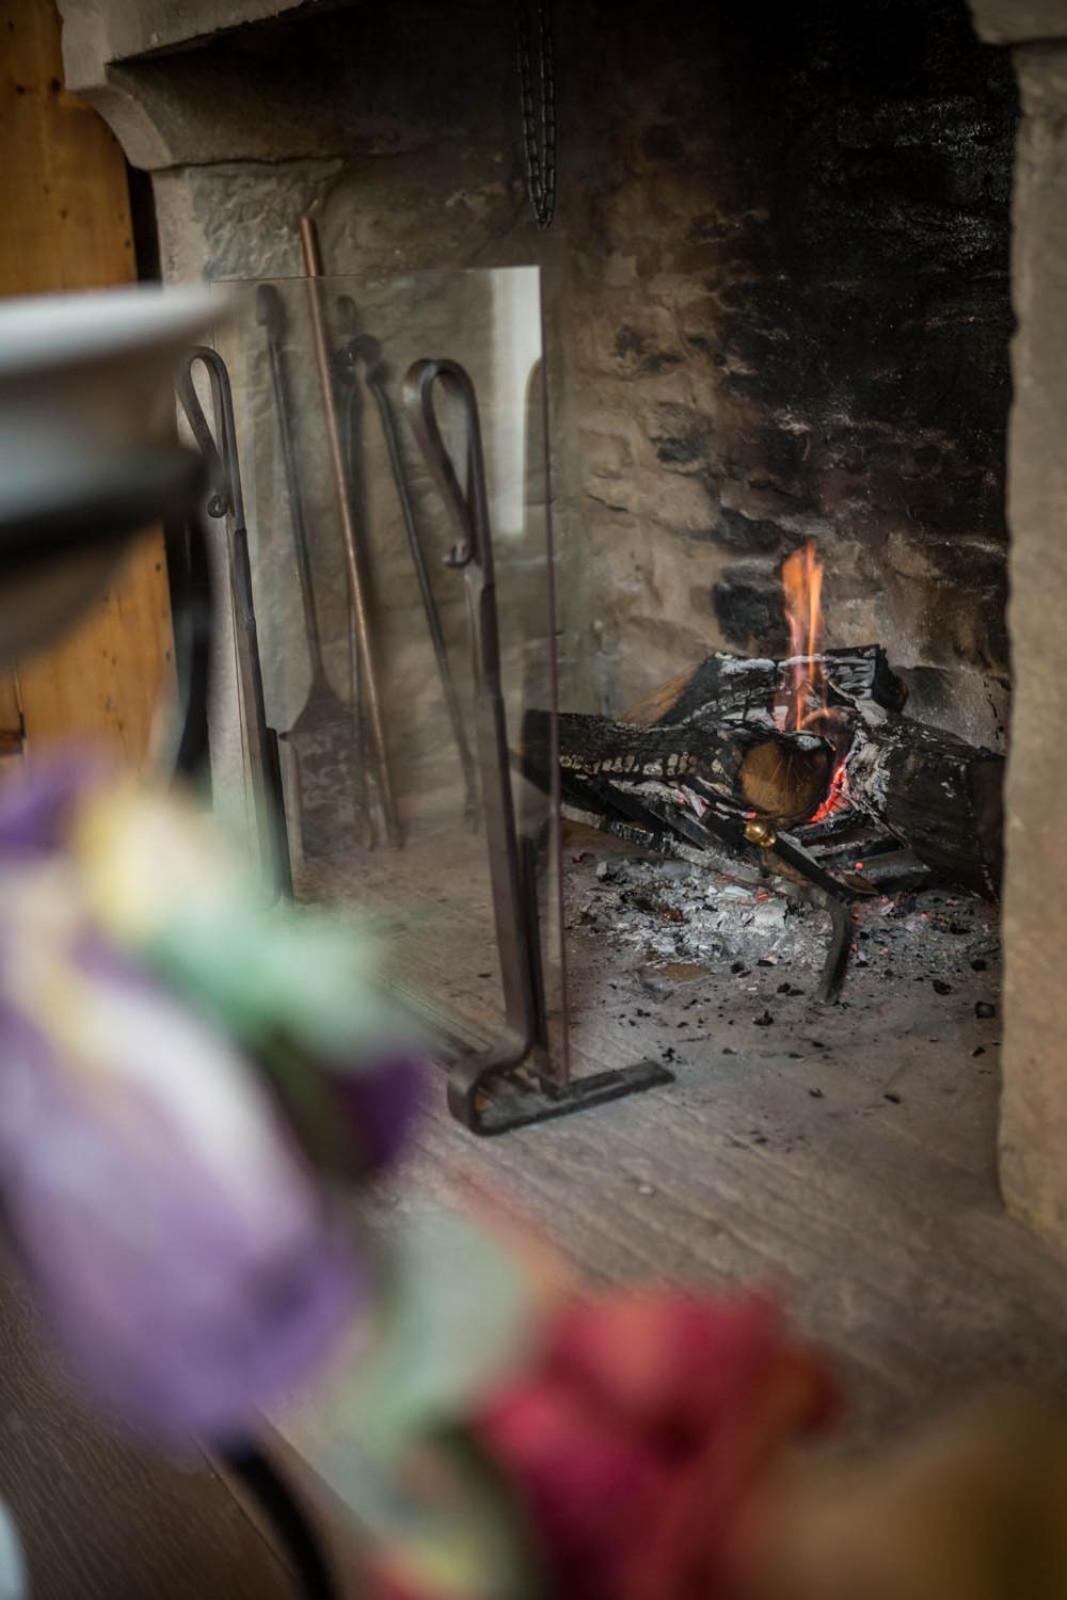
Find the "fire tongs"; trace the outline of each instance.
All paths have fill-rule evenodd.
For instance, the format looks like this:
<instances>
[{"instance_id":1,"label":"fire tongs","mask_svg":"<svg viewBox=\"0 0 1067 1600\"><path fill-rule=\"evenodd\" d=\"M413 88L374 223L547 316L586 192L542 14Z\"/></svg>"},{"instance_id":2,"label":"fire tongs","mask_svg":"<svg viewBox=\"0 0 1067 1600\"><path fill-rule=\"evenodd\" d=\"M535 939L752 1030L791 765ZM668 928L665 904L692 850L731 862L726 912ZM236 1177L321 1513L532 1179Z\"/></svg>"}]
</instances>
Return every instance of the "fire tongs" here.
<instances>
[{"instance_id":1,"label":"fire tongs","mask_svg":"<svg viewBox=\"0 0 1067 1600\"><path fill-rule=\"evenodd\" d=\"M458 535L447 563L465 574L476 686L475 746L480 773L496 937L501 971L506 1031L501 1041L487 1051L459 1059L449 1071L448 1102L452 1114L474 1133L493 1134L597 1105L642 1089L672 1082L672 1075L658 1063L642 1062L633 1067L573 1080L549 1061L537 906L535 841L518 837L503 688L489 506L478 406L472 379L461 365L449 359L421 359L408 368L403 387L405 409L426 464ZM463 487L442 434L433 397L437 386L447 393L467 436Z\"/></svg>"},{"instance_id":2,"label":"fire tongs","mask_svg":"<svg viewBox=\"0 0 1067 1600\"><path fill-rule=\"evenodd\" d=\"M345 434L350 493L358 500L362 493L364 464L361 457L359 424L362 408L357 374L362 366L365 385L374 398L426 622L449 722L460 763L465 793L465 816L472 825L478 815L478 785L474 760L464 724L461 703L453 675L408 481L406 476L396 418L388 388L389 372L379 341L358 327L359 315L354 300L345 294L337 299L337 315L343 339L338 358L338 378L345 394ZM359 652L353 652L357 665Z\"/></svg>"},{"instance_id":3,"label":"fire tongs","mask_svg":"<svg viewBox=\"0 0 1067 1600\"><path fill-rule=\"evenodd\" d=\"M284 894L292 894L292 884L277 733L267 722L262 674L231 383L224 360L213 348L198 345L188 356L177 375L178 398L207 469L209 492L206 509L209 516L226 522L238 682L253 790L259 848L264 870ZM195 387L193 371L198 362L207 374L212 396L214 432L208 422Z\"/></svg>"}]
</instances>

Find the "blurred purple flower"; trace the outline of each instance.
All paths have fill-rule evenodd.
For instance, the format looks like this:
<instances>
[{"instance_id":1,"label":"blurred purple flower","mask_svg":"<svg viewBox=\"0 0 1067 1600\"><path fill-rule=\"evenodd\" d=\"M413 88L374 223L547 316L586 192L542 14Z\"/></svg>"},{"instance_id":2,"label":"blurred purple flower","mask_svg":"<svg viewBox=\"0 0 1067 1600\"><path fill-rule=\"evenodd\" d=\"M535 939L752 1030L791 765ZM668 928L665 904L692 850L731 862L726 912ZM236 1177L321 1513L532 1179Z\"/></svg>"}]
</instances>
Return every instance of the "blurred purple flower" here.
<instances>
[{"instance_id":1,"label":"blurred purple flower","mask_svg":"<svg viewBox=\"0 0 1067 1600\"><path fill-rule=\"evenodd\" d=\"M344 930L333 933L336 978L326 983L314 918L261 905L203 815L182 800L114 786L98 764L75 757L40 765L26 780L0 789L0 1197L8 1230L68 1364L98 1405L141 1435L172 1444L239 1441L261 1408L275 1406L307 1380L367 1300L371 1278L369 1249L304 1154L323 1118L353 1129L351 1176L355 1181L392 1160L415 1113L421 1073L417 1061L356 1034L360 999L343 950ZM321 974L318 1017L333 1002L340 1022L322 1036L346 1056L321 1057L301 988L283 954ZM204 932L199 962L193 935L166 940L175 920ZM263 1065L273 1037L283 1044L291 1027L291 1047L279 1049L269 1082ZM136 895L147 862L151 865L145 900ZM308 1119L292 1126L283 1107Z\"/></svg>"},{"instance_id":2,"label":"blurred purple flower","mask_svg":"<svg viewBox=\"0 0 1067 1600\"><path fill-rule=\"evenodd\" d=\"M422 1104L426 1075L423 1062L410 1054L397 1053L363 1066L358 1074L334 1074L330 1080L330 1087L350 1119L370 1172L379 1172L392 1165L405 1143Z\"/></svg>"},{"instance_id":3,"label":"blurred purple flower","mask_svg":"<svg viewBox=\"0 0 1067 1600\"><path fill-rule=\"evenodd\" d=\"M250 1071L230 1046L107 950L88 941L78 971L62 975L84 1047L67 1058L47 1034L7 1004L0 1016L0 1190L13 1240L71 1367L101 1407L141 1434L176 1445L198 1437L225 1442L245 1435L258 1407L275 1403L307 1377L351 1319L364 1280L350 1240L343 1238Z\"/></svg>"},{"instance_id":4,"label":"blurred purple flower","mask_svg":"<svg viewBox=\"0 0 1067 1600\"><path fill-rule=\"evenodd\" d=\"M63 837L68 819L86 792L103 780L107 768L90 753L69 752L35 763L0 785L0 863L42 855L57 850Z\"/></svg>"}]
</instances>

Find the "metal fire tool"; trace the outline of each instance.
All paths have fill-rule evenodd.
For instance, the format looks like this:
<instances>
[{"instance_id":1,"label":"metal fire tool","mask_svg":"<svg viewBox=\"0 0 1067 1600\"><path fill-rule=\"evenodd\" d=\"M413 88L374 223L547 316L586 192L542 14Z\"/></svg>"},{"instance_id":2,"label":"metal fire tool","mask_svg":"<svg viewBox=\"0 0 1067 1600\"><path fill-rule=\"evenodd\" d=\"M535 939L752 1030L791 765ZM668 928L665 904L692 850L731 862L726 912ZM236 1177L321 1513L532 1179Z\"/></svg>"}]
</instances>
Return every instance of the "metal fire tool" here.
<instances>
[{"instance_id":1,"label":"metal fire tool","mask_svg":"<svg viewBox=\"0 0 1067 1600\"><path fill-rule=\"evenodd\" d=\"M543 978L541 970L533 841L518 839L502 678L489 505L477 399L470 375L455 360L416 360L404 378L404 402L413 431L458 536L448 564L464 571L470 615L476 684L475 742L480 771L495 926L502 981L506 1029L504 1038L489 1051L460 1059L449 1072L448 1101L452 1114L474 1133L496 1133L599 1104L638 1090L672 1082L672 1075L658 1063L644 1062L634 1067L571 1081L554 1080L548 1065ZM443 439L433 395L438 386L448 394L466 432L466 459L462 482ZM510 1079L506 1091L496 1094L502 1079Z\"/></svg>"},{"instance_id":2,"label":"metal fire tool","mask_svg":"<svg viewBox=\"0 0 1067 1600\"><path fill-rule=\"evenodd\" d=\"M210 490L206 508L209 516L226 521L241 720L249 757L260 851L264 869L287 896L293 892L277 734L267 721L241 478L231 383L223 357L210 347L198 346L187 356L177 379L178 396L190 428L207 467ZM210 384L214 417L214 433L209 425L195 387L193 369L201 364Z\"/></svg>"},{"instance_id":3,"label":"metal fire tool","mask_svg":"<svg viewBox=\"0 0 1067 1600\"><path fill-rule=\"evenodd\" d=\"M839 996L851 954L854 929L851 906L857 895L824 869L798 841L788 834L777 830L765 819L751 818L744 824L744 840L761 848L768 859L803 877L810 886L809 893L831 918L831 940L816 996L821 1002L834 1003Z\"/></svg>"},{"instance_id":4,"label":"metal fire tool","mask_svg":"<svg viewBox=\"0 0 1067 1600\"><path fill-rule=\"evenodd\" d=\"M354 514L362 525L366 525L365 487L357 448L361 430L362 396L353 374L344 364L343 352L336 369L336 379L344 397L342 435L345 453L345 469L350 500ZM347 633L350 687L354 733L363 769L367 770L372 760L362 693L360 648L354 607L350 604L347 609ZM368 812L368 825L374 826Z\"/></svg>"},{"instance_id":5,"label":"metal fire tool","mask_svg":"<svg viewBox=\"0 0 1067 1600\"><path fill-rule=\"evenodd\" d=\"M312 567L310 541L304 511L294 439L293 412L285 360L286 312L281 296L273 285L261 285L257 291L257 320L265 329L304 619L311 678L305 704L290 728L282 736L293 751L298 823L304 853L312 857L336 851L349 805L354 809L354 824L362 830L361 843L372 844L364 762L353 735L353 713L333 688L326 669Z\"/></svg>"},{"instance_id":6,"label":"metal fire tool","mask_svg":"<svg viewBox=\"0 0 1067 1600\"><path fill-rule=\"evenodd\" d=\"M375 658L369 589L365 569L366 553L360 541L346 473L345 451L338 408L328 330L319 280L324 275L316 225L311 217L301 218L300 233L305 269L309 282L309 300L314 342L332 470L343 537L351 606L358 646L360 700L365 712L367 736L374 759L375 777L387 840L395 846L402 842L401 826L393 788Z\"/></svg>"},{"instance_id":7,"label":"metal fire tool","mask_svg":"<svg viewBox=\"0 0 1067 1600\"><path fill-rule=\"evenodd\" d=\"M339 328L347 338L340 351L339 376L346 389L346 411L345 430L350 489L353 496L359 496L363 480L360 441L361 400L358 385L359 368L363 367L364 381L375 401L412 560L450 724L459 757L465 790L465 815L470 826L476 825L479 809L477 775L450 662L404 466L397 423L388 391L389 372L378 341L368 334L357 332L358 312L350 296L340 296L337 303Z\"/></svg>"}]
</instances>

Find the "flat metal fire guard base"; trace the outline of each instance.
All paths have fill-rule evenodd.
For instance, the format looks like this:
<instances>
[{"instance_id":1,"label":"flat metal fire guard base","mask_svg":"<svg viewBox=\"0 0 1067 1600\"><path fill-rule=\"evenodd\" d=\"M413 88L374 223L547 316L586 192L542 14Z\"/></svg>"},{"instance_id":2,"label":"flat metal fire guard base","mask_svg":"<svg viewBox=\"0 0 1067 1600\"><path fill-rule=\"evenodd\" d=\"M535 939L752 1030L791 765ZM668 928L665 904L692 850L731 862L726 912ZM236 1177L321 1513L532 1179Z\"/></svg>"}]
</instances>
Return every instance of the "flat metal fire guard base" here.
<instances>
[{"instance_id":1,"label":"flat metal fire guard base","mask_svg":"<svg viewBox=\"0 0 1067 1600\"><path fill-rule=\"evenodd\" d=\"M481 1136L493 1136L593 1108L627 1096L674 1083L674 1075L659 1062L644 1061L627 1068L610 1070L576 1079L559 1087L522 1067L504 1071L486 1071L487 1057L471 1056L454 1063L448 1074L448 1104L453 1115L470 1131Z\"/></svg>"}]
</instances>

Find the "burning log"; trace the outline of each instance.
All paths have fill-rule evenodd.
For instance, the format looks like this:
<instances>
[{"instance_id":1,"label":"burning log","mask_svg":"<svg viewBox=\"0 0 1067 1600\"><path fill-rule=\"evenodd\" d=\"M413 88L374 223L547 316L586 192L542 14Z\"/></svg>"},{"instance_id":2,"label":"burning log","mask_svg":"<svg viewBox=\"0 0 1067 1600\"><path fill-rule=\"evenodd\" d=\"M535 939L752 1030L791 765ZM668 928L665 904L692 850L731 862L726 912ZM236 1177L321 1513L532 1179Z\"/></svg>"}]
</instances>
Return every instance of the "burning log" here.
<instances>
[{"instance_id":1,"label":"burning log","mask_svg":"<svg viewBox=\"0 0 1067 1600\"><path fill-rule=\"evenodd\" d=\"M942 878L992 898L1000 879L1003 759L942 731L901 716L907 693L878 645L820 650L822 567L811 543L792 553L782 568L785 608L793 654L786 659L748 658L715 652L632 707L622 721L566 714L559 719L561 781L565 797L594 814L669 831L699 845L712 823L706 809L753 812L782 826L822 822L831 815L866 814ZM548 782L548 714L531 710L526 718L524 764L538 782ZM807 875L817 882L817 863L803 862Z\"/></svg>"},{"instance_id":2,"label":"burning log","mask_svg":"<svg viewBox=\"0 0 1067 1600\"><path fill-rule=\"evenodd\" d=\"M948 880L990 899L998 896L1001 872L1003 758L943 731L905 717L858 718L845 764L849 802L884 824L887 829Z\"/></svg>"},{"instance_id":3,"label":"burning log","mask_svg":"<svg viewBox=\"0 0 1067 1600\"><path fill-rule=\"evenodd\" d=\"M944 879L992 899L998 893L1002 845L1003 758L940 730L886 710L866 691L861 699L862 713L843 707L834 726L834 745L808 732L782 733L746 699L750 721L735 721L724 715L724 702L737 717L740 703L731 696L735 682L746 678L742 663L717 680L708 672L703 681L726 682L727 691L685 720L647 725L572 714L559 718L561 776L565 797L585 810L621 804L626 789L636 802L666 790L684 801L689 814L699 818L702 803L718 802L735 811L748 809L786 826L817 820L827 812L859 812L874 820ZM546 712L528 711L525 724L524 766L536 781L547 785L549 720ZM861 676L852 652L851 683L886 695L884 676ZM748 682L767 685L774 663L755 661ZM676 817L678 832L685 833L683 816Z\"/></svg>"},{"instance_id":4,"label":"burning log","mask_svg":"<svg viewBox=\"0 0 1067 1600\"><path fill-rule=\"evenodd\" d=\"M784 734L774 729L721 720L715 707L682 722L650 727L572 713L559 716L559 760L564 787L571 776L581 786L605 778L616 784L654 784L670 789L686 789L706 803L719 800L734 810L751 809L785 824L808 816L821 805L828 792L834 764L832 751L827 742L809 733ZM544 711L529 710L524 721L524 766L541 782L549 771L549 717Z\"/></svg>"},{"instance_id":5,"label":"burning log","mask_svg":"<svg viewBox=\"0 0 1067 1600\"><path fill-rule=\"evenodd\" d=\"M818 678L826 688L828 705L861 708L866 702L899 713L907 700L907 689L890 669L884 650L878 645L828 649L812 658L746 658L722 652L711 653L700 665L673 678L628 709L621 720L631 724L648 725L679 722L706 708L713 708L717 717L773 721L773 708L787 690L794 666L803 665L807 679Z\"/></svg>"}]
</instances>

